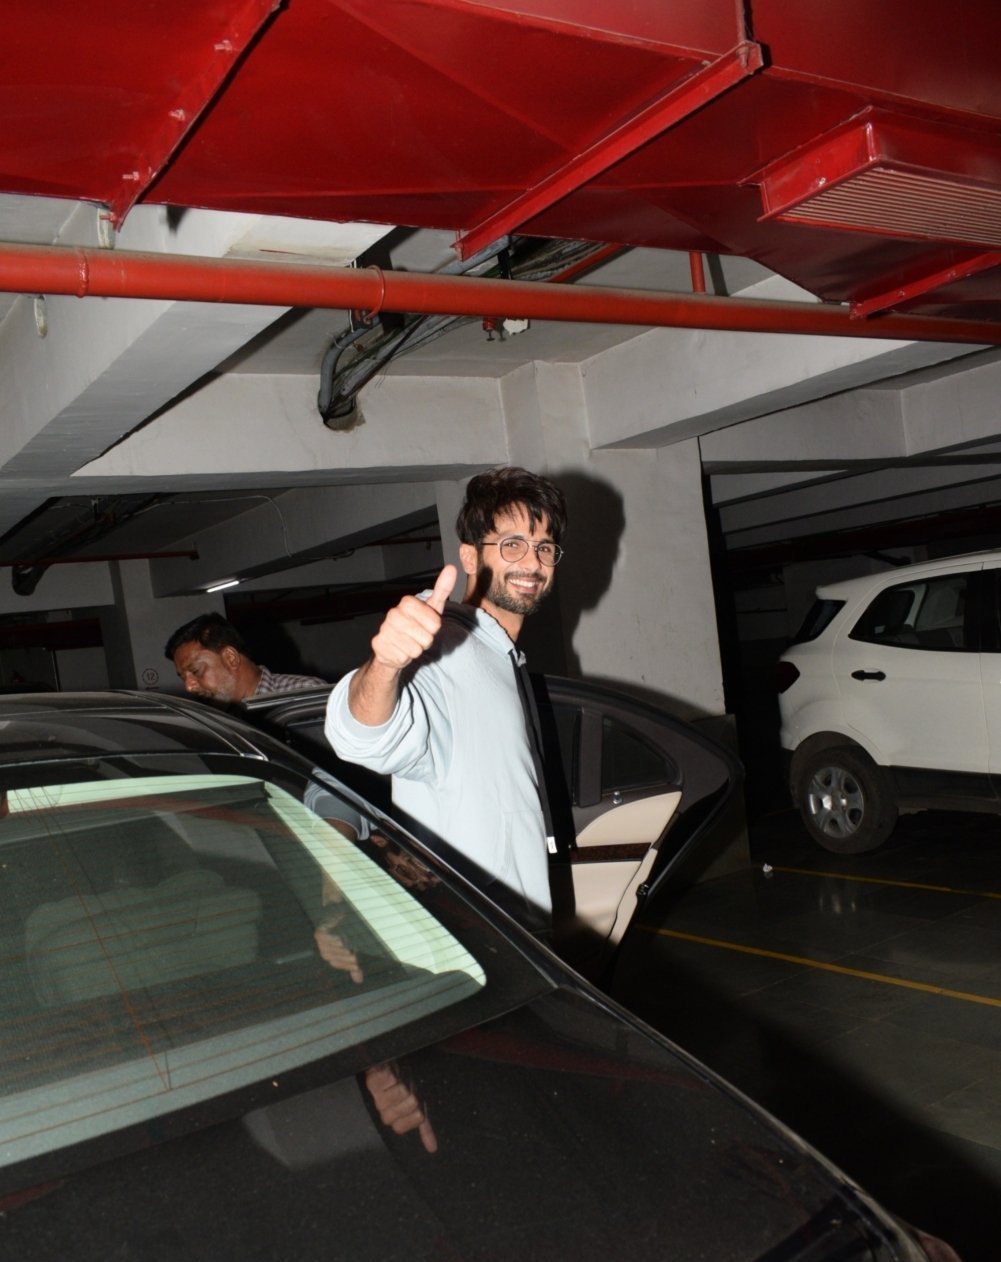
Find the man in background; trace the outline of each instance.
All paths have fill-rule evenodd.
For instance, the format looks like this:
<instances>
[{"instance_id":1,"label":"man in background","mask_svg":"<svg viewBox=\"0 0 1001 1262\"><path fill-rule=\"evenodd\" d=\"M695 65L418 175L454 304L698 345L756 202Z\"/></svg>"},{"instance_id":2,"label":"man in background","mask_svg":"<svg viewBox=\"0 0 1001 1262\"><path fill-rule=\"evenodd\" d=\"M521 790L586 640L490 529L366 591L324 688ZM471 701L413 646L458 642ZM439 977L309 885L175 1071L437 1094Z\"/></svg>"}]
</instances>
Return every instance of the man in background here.
<instances>
[{"instance_id":1,"label":"man in background","mask_svg":"<svg viewBox=\"0 0 1001 1262\"><path fill-rule=\"evenodd\" d=\"M242 702L256 696L326 686L327 682L317 677L274 672L253 662L238 631L222 615L211 613L197 617L178 628L167 641L164 654L173 664L186 692L194 696L225 704Z\"/></svg>"}]
</instances>

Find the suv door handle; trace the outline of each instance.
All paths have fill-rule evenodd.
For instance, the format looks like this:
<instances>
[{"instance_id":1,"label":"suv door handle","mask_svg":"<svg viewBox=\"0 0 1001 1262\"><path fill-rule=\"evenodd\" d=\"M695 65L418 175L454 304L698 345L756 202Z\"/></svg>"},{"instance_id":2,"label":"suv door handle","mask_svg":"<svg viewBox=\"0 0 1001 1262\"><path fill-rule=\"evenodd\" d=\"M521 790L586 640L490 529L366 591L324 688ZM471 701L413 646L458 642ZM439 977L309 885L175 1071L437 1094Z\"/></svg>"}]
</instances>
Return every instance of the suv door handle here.
<instances>
[{"instance_id":1,"label":"suv door handle","mask_svg":"<svg viewBox=\"0 0 1001 1262\"><path fill-rule=\"evenodd\" d=\"M872 671L867 671L859 669L851 672L851 678L862 681L872 680L879 681L885 680L886 676L884 672L880 670Z\"/></svg>"}]
</instances>

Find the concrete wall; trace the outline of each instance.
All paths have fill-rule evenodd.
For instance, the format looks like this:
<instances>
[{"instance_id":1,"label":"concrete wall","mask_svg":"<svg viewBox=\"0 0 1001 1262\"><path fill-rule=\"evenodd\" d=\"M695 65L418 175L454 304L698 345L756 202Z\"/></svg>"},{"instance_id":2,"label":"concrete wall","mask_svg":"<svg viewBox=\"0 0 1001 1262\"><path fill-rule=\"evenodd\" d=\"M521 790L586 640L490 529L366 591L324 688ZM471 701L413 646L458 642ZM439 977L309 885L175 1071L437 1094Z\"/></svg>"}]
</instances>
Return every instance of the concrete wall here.
<instances>
[{"instance_id":1,"label":"concrete wall","mask_svg":"<svg viewBox=\"0 0 1001 1262\"><path fill-rule=\"evenodd\" d=\"M23 596L13 592L10 567L0 568L0 617L47 610L62 610L114 604L115 596L110 567L107 563L79 564L53 564L42 576L32 594Z\"/></svg>"},{"instance_id":2,"label":"concrete wall","mask_svg":"<svg viewBox=\"0 0 1001 1262\"><path fill-rule=\"evenodd\" d=\"M112 681L166 689L176 687L161 651L166 637L180 623L211 608L223 610L223 597L192 590L242 570L245 591L376 581L388 577L394 559L366 546L387 524L404 524L437 512L444 558L455 558L453 523L468 475L434 481L322 486L322 462L338 444L366 445L371 465L389 464L395 435L407 432L406 460L418 454L430 471L485 457L485 467L507 461L550 473L566 490L572 522L554 598L526 628L524 644L535 667L606 679L656 696L684 715L720 715L724 707L697 443L689 439L661 449L595 449L592 412L597 408L605 428L610 404L608 382L616 375L617 433L655 426L672 418L668 400L649 389L663 350L653 337L608 350L586 363L529 364L497 382L420 379L393 377L372 386L362 399L366 424L349 436L328 435L316 429L312 394L301 382L257 381L237 410L253 438L235 451L223 436L226 425L206 429L214 399L222 421L233 413L232 392L252 383L212 384L177 406L169 426L149 426L104 459L122 463L120 473L137 471L147 446L156 446L161 470L170 470L195 432L214 433L221 463L255 456L282 431L264 411L310 424L315 443L296 447L295 461L318 485L252 499L242 517L185 540L197 546L200 561L125 562L112 573L108 566L55 567L40 583L34 607L106 605L126 610L126 632L108 625L113 647ZM375 621L369 617L291 629L302 668L335 676L365 653ZM0 593L0 610L26 607L23 601Z\"/></svg>"},{"instance_id":3,"label":"concrete wall","mask_svg":"<svg viewBox=\"0 0 1001 1262\"><path fill-rule=\"evenodd\" d=\"M602 678L653 696L684 716L720 716L724 709L698 447L691 439L657 450L595 450L591 433L591 383L598 382L600 408L608 409L606 383L618 360L629 355L629 374L622 377L617 402L622 425L649 425L652 404L646 377L660 355L655 341L645 342L650 362L637 361L637 344L610 349L586 365L534 363L518 369L497 383L496 409L483 416L490 443L465 440L463 456L490 449L493 465L507 461L549 473L566 490L570 510L570 529L553 599L526 626L523 643L534 668ZM325 541L365 539L383 522L416 518L426 505L437 513L442 543L440 560L457 560L453 525L467 476L424 484L305 488L254 507L240 519L242 527L218 526L197 542L202 576L231 568L252 574L260 557L290 554L302 562L319 554ZM164 664L156 658L167 632L186 616L202 611L212 598L181 596L187 562L166 562L155 565L151 591L132 582L126 593L137 673ZM377 620L370 617L313 628L291 628L305 668L334 676L365 654ZM371 548L344 561L252 578L240 590L328 583L365 574L370 581L387 577L387 559ZM420 436L429 467L453 465L455 427L447 423ZM379 409L398 399L399 416L382 418L387 432L403 424L407 395L379 386ZM443 382L439 407L447 413L459 399L454 382ZM422 409L429 414L432 381L424 379ZM497 445L499 413L506 446Z\"/></svg>"}]
</instances>

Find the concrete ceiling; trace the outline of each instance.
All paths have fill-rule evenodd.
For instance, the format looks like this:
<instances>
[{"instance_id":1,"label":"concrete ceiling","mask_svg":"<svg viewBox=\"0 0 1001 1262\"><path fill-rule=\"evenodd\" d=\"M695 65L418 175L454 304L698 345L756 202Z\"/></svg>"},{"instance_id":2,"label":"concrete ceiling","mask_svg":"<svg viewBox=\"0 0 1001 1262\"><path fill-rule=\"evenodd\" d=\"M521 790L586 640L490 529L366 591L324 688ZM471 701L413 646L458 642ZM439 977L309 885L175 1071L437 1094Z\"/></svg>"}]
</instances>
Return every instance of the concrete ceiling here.
<instances>
[{"instance_id":1,"label":"concrete ceiling","mask_svg":"<svg viewBox=\"0 0 1001 1262\"><path fill-rule=\"evenodd\" d=\"M398 271L440 273L487 239L576 240L624 248L574 283L602 290L690 293L693 255L703 260L709 294L852 305L862 323L916 314L937 321L944 337L919 354L823 361L797 389L761 388L754 402L705 404L716 383L679 332L677 357L692 405L665 403L665 418L607 439L606 446L661 446L699 436L724 536L749 562L790 555L789 544L855 530L862 551L892 522L941 538L947 520L963 539L994 527L1001 424L990 406L1001 370L994 347L1001 334L1001 84L994 65L1001 15L993 0L970 0L960 24L940 0L785 4L777 0L614 6L594 0L389 0L377 10L357 0L184 4L147 11L114 0L97 37L80 6L57 0L58 15L24 6L10 17L8 77L0 108L9 142L0 169L0 242L170 257L342 265L373 262ZM327 346L348 327L348 312L266 304L77 298L15 282L0 257L0 436L0 552L4 561L54 555L124 555L165 552L296 489L445 477L462 469L432 456L386 470L328 464L290 441L288 461L257 471L189 439L184 470L129 476L122 440L152 444L168 422L182 431L186 399L231 381L252 393L295 378L315 391ZM596 316L587 323L533 320L527 331L504 337L472 319L384 367L379 379L500 380L532 361L585 363L646 333ZM815 203L796 177L831 169L850 206ZM889 224L889 211L909 202L900 180L916 180L932 224ZM989 333L947 343L948 323L959 319ZM875 418L891 419L904 440L881 444ZM788 339L775 338L761 356L788 357ZM728 334L705 334L725 360ZM846 227L836 216L866 212L870 220Z\"/></svg>"}]
</instances>

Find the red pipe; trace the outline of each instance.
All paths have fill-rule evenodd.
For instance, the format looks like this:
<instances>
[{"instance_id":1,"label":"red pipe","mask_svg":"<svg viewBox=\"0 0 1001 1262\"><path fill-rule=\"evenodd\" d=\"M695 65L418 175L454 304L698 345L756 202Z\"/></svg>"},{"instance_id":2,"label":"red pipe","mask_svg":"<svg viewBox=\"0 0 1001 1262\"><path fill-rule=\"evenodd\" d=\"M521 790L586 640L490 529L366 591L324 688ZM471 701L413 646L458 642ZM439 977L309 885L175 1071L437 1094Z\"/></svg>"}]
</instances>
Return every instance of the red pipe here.
<instances>
[{"instance_id":1,"label":"red pipe","mask_svg":"<svg viewBox=\"0 0 1001 1262\"><path fill-rule=\"evenodd\" d=\"M698 251L691 251L689 254L692 283L693 292L701 294L706 292L704 264L702 253Z\"/></svg>"},{"instance_id":2,"label":"red pipe","mask_svg":"<svg viewBox=\"0 0 1001 1262\"><path fill-rule=\"evenodd\" d=\"M831 304L785 302L637 291L455 276L250 261L79 248L1 244L0 249L0 292L153 299L354 310L375 314L384 309L405 313L524 318L593 323L983 344L1001 344L1001 323L903 315L877 316L864 323L852 319L848 308Z\"/></svg>"}]
</instances>

